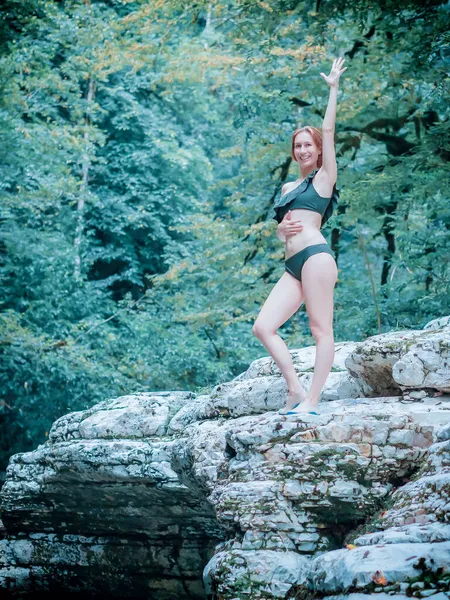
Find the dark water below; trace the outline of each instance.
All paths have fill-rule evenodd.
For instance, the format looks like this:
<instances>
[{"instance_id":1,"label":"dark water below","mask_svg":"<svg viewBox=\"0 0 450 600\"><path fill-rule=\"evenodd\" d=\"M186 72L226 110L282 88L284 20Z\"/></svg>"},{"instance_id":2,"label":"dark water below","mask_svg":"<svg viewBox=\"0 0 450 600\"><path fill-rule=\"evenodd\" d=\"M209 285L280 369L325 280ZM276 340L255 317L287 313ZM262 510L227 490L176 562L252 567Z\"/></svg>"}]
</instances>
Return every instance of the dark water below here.
<instances>
[{"instance_id":1,"label":"dark water below","mask_svg":"<svg viewBox=\"0 0 450 600\"><path fill-rule=\"evenodd\" d=\"M0 600L17 600L21 599L28 600L64 600L68 599L73 600L158 600L157 596L126 596L122 595L118 596L109 595L91 594L88 592L71 592L67 591L51 592L41 591L43 592L9 592L4 590L0 590ZM178 600L174 595L173 600Z\"/></svg>"}]
</instances>

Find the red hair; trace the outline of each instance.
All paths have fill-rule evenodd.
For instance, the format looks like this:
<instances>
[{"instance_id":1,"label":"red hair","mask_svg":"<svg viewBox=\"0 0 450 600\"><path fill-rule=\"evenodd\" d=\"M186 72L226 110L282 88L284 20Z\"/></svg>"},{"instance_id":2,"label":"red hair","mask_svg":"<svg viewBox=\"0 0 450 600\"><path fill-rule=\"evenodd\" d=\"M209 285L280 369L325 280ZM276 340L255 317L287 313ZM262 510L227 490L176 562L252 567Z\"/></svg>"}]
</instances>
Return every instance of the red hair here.
<instances>
[{"instance_id":1,"label":"red hair","mask_svg":"<svg viewBox=\"0 0 450 600\"><path fill-rule=\"evenodd\" d=\"M317 160L317 168L320 168L322 165L322 132L317 128L310 126L305 126L295 130L292 136L291 151L291 157L296 161L295 157L294 150L295 139L297 134L304 131L308 132L311 136L315 145L317 146L320 153Z\"/></svg>"}]
</instances>

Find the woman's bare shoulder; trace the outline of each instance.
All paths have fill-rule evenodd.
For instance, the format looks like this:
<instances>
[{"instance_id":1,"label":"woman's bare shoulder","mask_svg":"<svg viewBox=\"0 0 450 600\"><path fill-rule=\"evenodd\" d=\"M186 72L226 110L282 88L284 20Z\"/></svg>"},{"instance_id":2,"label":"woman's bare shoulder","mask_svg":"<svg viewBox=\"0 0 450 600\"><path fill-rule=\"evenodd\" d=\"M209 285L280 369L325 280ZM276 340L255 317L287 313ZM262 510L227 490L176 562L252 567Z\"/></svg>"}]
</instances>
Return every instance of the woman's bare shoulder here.
<instances>
[{"instance_id":1,"label":"woman's bare shoulder","mask_svg":"<svg viewBox=\"0 0 450 600\"><path fill-rule=\"evenodd\" d=\"M293 190L296 186L297 185L296 182L286 182L282 187L281 194L282 196L288 193Z\"/></svg>"}]
</instances>

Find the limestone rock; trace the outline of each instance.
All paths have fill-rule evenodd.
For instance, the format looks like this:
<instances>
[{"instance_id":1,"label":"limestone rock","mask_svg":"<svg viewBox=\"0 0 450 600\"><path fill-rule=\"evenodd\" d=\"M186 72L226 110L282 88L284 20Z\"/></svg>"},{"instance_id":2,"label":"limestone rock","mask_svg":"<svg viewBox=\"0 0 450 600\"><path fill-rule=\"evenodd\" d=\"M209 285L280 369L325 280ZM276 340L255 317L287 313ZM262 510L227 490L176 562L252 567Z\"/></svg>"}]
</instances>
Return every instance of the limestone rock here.
<instances>
[{"instance_id":1,"label":"limestone rock","mask_svg":"<svg viewBox=\"0 0 450 600\"><path fill-rule=\"evenodd\" d=\"M355 539L354 544L358 546L364 546L384 544L411 543L422 543L450 541L450 524L444 524L440 522L421 524L415 523L407 525L395 527L391 527L383 531L362 535Z\"/></svg>"},{"instance_id":2,"label":"limestone rock","mask_svg":"<svg viewBox=\"0 0 450 600\"><path fill-rule=\"evenodd\" d=\"M450 328L440 331L431 333L425 338L420 339L415 343L409 345L408 349L393 366L392 373L394 379L401 387L414 388L431 388L444 392L450 392Z\"/></svg>"},{"instance_id":3,"label":"limestone rock","mask_svg":"<svg viewBox=\"0 0 450 600\"><path fill-rule=\"evenodd\" d=\"M168 425L167 431L173 434L183 431L186 426L194 422L209 419L216 419L222 417L237 417L247 415L257 415L282 408L285 404L288 392L284 378L271 358L266 357L253 362L247 371L230 381L215 386L210 394L191 399L173 416ZM326 380L321 396L321 402L347 398L355 399L361 396L361 386L345 369L345 359L355 347L355 342L337 344L333 369ZM310 347L292 351L293 358L300 381L306 390L311 386L315 355L315 347Z\"/></svg>"},{"instance_id":4,"label":"limestone rock","mask_svg":"<svg viewBox=\"0 0 450 600\"><path fill-rule=\"evenodd\" d=\"M450 328L450 316L445 316L435 319L434 319L429 322L425 325L423 329L425 330L448 329Z\"/></svg>"},{"instance_id":5,"label":"limestone rock","mask_svg":"<svg viewBox=\"0 0 450 600\"><path fill-rule=\"evenodd\" d=\"M205 568L204 573L205 589L208 597L218 596L222 598L235 597L239 589L240 597L255 598L261 594L265 594L272 598L284 598L294 585L304 583L310 560L294 552L287 551L282 553L269 550L253 551L233 550L229 552L223 551L217 553Z\"/></svg>"},{"instance_id":6,"label":"limestone rock","mask_svg":"<svg viewBox=\"0 0 450 600\"><path fill-rule=\"evenodd\" d=\"M449 418L449 422L444 425L436 430L436 437L437 441L445 441L450 440L450 420Z\"/></svg>"},{"instance_id":7,"label":"limestone rock","mask_svg":"<svg viewBox=\"0 0 450 600\"><path fill-rule=\"evenodd\" d=\"M348 589L367 593L387 590L396 597L402 592L410 596L429 597L446 599L449 594L450 580L447 574L450 564L450 533L449 510L450 441L446 440L446 427L436 430L435 437L438 441L430 446L418 477L398 488L393 494L394 504L388 511L384 511L381 516L372 526L381 529L357 537L351 550L339 550L322 555L313 561L307 583L309 587L323 593L339 594Z\"/></svg>"},{"instance_id":8,"label":"limestone rock","mask_svg":"<svg viewBox=\"0 0 450 600\"><path fill-rule=\"evenodd\" d=\"M437 522L443 523L450 522L450 440L433 444L429 449L426 460L422 467L421 477L410 482L398 489L393 495L394 505L384 516L383 521L384 527L391 526L399 526L411 524L427 524Z\"/></svg>"},{"instance_id":9,"label":"limestone rock","mask_svg":"<svg viewBox=\"0 0 450 600\"><path fill-rule=\"evenodd\" d=\"M349 372L360 384L365 394L369 396L386 395L397 395L400 391L400 387L393 378L392 371L393 366L401 357L406 343L410 343L425 334L422 330L416 331L408 331L392 332L373 336L358 344L353 352L347 357L345 364Z\"/></svg>"},{"instance_id":10,"label":"limestone rock","mask_svg":"<svg viewBox=\"0 0 450 600\"><path fill-rule=\"evenodd\" d=\"M373 594L356 593L349 594L339 594L331 596L325 596L322 600L374 600ZM408 596L402 594L398 594L391 591L390 593L383 593L378 591L376 595L376 600L392 600L394 595L394 600L411 600ZM446 597L445 598L441 598L438 600L448 600Z\"/></svg>"},{"instance_id":11,"label":"limestone rock","mask_svg":"<svg viewBox=\"0 0 450 600\"><path fill-rule=\"evenodd\" d=\"M270 359L255 360L246 372L200 396L187 392L143 393L105 401L89 409L64 416L53 424L48 441L32 452L18 454L11 458L2 492L2 517L6 530L0 538L0 591L19 595L26 591L103 593L112 598L129 596L165 600L223 600L254 600L303 597L310 593L351 600L364 600L373 592L384 598L433 597L438 600L449 591L450 523L450 397L421 395L413 403L391 393L400 391L391 371L415 345L424 350L446 332L431 330L378 335L361 344L338 344L334 368L325 387L318 415L281 415L276 411L284 404L287 386ZM308 386L315 356L306 348L295 356L297 371ZM351 549L341 549L348 534L372 518L370 533L358 535ZM440 374L446 360L442 350L431 360ZM360 397L362 384L373 397ZM373 398L376 390L390 393ZM391 508L380 509L388 498Z\"/></svg>"},{"instance_id":12,"label":"limestone rock","mask_svg":"<svg viewBox=\"0 0 450 600\"><path fill-rule=\"evenodd\" d=\"M236 417L247 415L255 415L282 408L285 404L288 392L284 378L273 376L259 376L252 379L246 378L239 381L233 386L221 386L213 391L198 413L197 418L214 418L218 415ZM321 401L337 400L344 398L358 398L360 394L360 386L344 371L330 373L325 383L321 396ZM299 378L305 389L309 389L312 379L312 374L306 373Z\"/></svg>"},{"instance_id":13,"label":"limestone rock","mask_svg":"<svg viewBox=\"0 0 450 600\"><path fill-rule=\"evenodd\" d=\"M196 396L191 392L156 392L136 394L109 400L99 403L87 410L70 413L55 421L49 433L49 440L55 443L59 441L74 439L123 438L142 438L162 435L166 432L169 421L183 406L191 402Z\"/></svg>"},{"instance_id":14,"label":"limestone rock","mask_svg":"<svg viewBox=\"0 0 450 600\"><path fill-rule=\"evenodd\" d=\"M257 427L251 427L253 420L242 418L227 426L226 440L230 456L228 470L209 487L212 491L210 499L216 507L218 518L231 535L237 530L242 533L228 543L228 550L221 550L221 561L232 565L235 552L266 551L279 552L281 557L293 551L306 556L333 548L334 522L338 514L340 524L364 517L365 511L370 513L381 497L386 497L390 490L388 470L392 468L392 478L408 474L408 457L417 464L419 454L432 444L434 424L447 421L450 415L445 409L430 403L427 407L415 405L407 407L401 403L387 399L383 401L363 400L352 403L330 402L319 416L265 417L259 418ZM235 572L231 565L223 571L216 568L215 557L205 571L207 579L217 592L217 596L225 600L244 597L247 568ZM279 597L272 591L270 596L261 595L269 589L260 582L251 589L250 598ZM296 585L308 585L299 578L289 594L294 593ZM269 583L271 574L270 568L266 576ZM379 476L383 471L384 479Z\"/></svg>"},{"instance_id":15,"label":"limestone rock","mask_svg":"<svg viewBox=\"0 0 450 600\"><path fill-rule=\"evenodd\" d=\"M8 535L0 544L0 589L26 588L30 584L33 590L71 589L74 574L80 574L80 585L117 597L134 593L138 597L145 597L159 589L160 600L186 597L188 589L193 598L204 598L201 572L223 534L210 502L185 486L171 466L173 439L163 436L171 415L192 398L191 393L175 392L130 396L101 403L86 411L69 414L56 421L47 441L33 452L18 454L11 458L2 492L2 516ZM126 577L117 573L117 564L122 564Z\"/></svg>"},{"instance_id":16,"label":"limestone rock","mask_svg":"<svg viewBox=\"0 0 450 600\"><path fill-rule=\"evenodd\" d=\"M141 431L161 431L161 412L149 413L149 403L132 397L104 403L83 413L75 413L57 421L50 440L32 453L19 454L12 458L2 496L3 517L9 534L0 547L3 558L0 577L21 589L29 585L42 590L53 581L64 588L74 571L87 573L82 579L92 590L107 580L111 596L121 595L124 584L113 575L114 554L124 545L130 552L122 568L136 575L125 580L127 587L138 595L150 592L139 573L159 573L153 583L179 599L186 597L179 584L184 580L193 598L199 597L200 567L213 560L207 569L207 580L224 591L222 598L239 598L243 579L252 588L252 597L282 597L304 583L297 567L316 552L330 550L336 545L336 515L344 529L371 514L392 489L392 482L409 475L433 443L433 431L450 420L442 401L429 399L428 404L405 404L394 398L341 400L324 403L321 415L283 416L270 411L263 414L194 421L172 435L141 437ZM133 409L130 416L137 424L140 410L143 418L155 421L141 426L136 439L130 439L130 427L117 416L117 411L126 414L127 401ZM168 574L174 544L177 548L176 578ZM184 402L179 411L200 410L195 398ZM222 539L226 540L220 561L213 556L213 547ZM247 566L232 571L229 580L223 577L243 557ZM143 536L147 540L145 549L133 542ZM277 575L260 567L267 560ZM98 578L89 575L95 563Z\"/></svg>"},{"instance_id":17,"label":"limestone rock","mask_svg":"<svg viewBox=\"0 0 450 600\"><path fill-rule=\"evenodd\" d=\"M330 373L321 392L320 401L329 401L343 399L355 399L361 397L361 385L346 371L338 371ZM309 389L312 383L313 373L305 373L300 379L301 383L305 389Z\"/></svg>"},{"instance_id":18,"label":"limestone rock","mask_svg":"<svg viewBox=\"0 0 450 600\"><path fill-rule=\"evenodd\" d=\"M322 593L332 592L341 593L349 589L372 592L375 587L382 587L409 581L420 576L425 570L436 573L440 570L447 570L450 563L450 542L420 544L400 543L393 545L374 546L358 548L351 550L343 549L327 553L313 560L310 573L308 577L308 583L310 588Z\"/></svg>"},{"instance_id":19,"label":"limestone rock","mask_svg":"<svg viewBox=\"0 0 450 600\"><path fill-rule=\"evenodd\" d=\"M197 540L186 537L175 539L173 545L153 540L115 536L96 536L34 533L27 536L19 534L0 541L0 596L8 598L22 597L23 591L55 593L50 596L44 595L39 597L59 597L60 589L72 590L82 583L85 590L99 590L104 597L130 598L156 598L160 600L171 600L178 598L204 599L204 590L200 576L208 553L206 549L199 549ZM4 596L1 591L6 591L8 595Z\"/></svg>"},{"instance_id":20,"label":"limestone rock","mask_svg":"<svg viewBox=\"0 0 450 600\"><path fill-rule=\"evenodd\" d=\"M274 375L280 377L282 374L278 367L271 357L267 356L256 360L252 362L247 370L238 377L241 379L252 379L259 377ZM303 348L290 350L296 372L300 374L313 371L315 359L315 345ZM332 371L346 371L345 361L348 355L353 352L357 344L356 342L340 342L335 344L335 353Z\"/></svg>"},{"instance_id":21,"label":"limestone rock","mask_svg":"<svg viewBox=\"0 0 450 600\"><path fill-rule=\"evenodd\" d=\"M357 345L355 349L347 358L345 363L351 376L359 383L361 389L366 396L389 395L395 395L406 389L415 389L429 388L443 392L450 392L450 328L435 331L429 330L392 332L371 337Z\"/></svg>"}]
</instances>

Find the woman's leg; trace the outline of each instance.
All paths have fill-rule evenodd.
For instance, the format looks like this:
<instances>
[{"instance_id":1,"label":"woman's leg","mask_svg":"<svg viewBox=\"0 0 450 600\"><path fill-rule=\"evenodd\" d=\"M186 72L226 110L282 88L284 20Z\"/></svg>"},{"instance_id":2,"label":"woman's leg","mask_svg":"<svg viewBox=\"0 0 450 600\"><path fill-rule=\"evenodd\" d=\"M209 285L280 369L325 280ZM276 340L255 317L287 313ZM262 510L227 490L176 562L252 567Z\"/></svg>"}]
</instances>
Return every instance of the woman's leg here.
<instances>
[{"instance_id":1,"label":"woman's leg","mask_svg":"<svg viewBox=\"0 0 450 600\"><path fill-rule=\"evenodd\" d=\"M319 253L308 258L304 265L301 273L304 297L311 331L316 343L316 355L312 383L306 401L299 407L301 412L308 410L313 410L319 401L321 391L330 372L334 359L333 310L334 310L333 297L334 288L337 278L337 267L334 259L331 255L324 253Z\"/></svg>"},{"instance_id":2,"label":"woman's leg","mask_svg":"<svg viewBox=\"0 0 450 600\"><path fill-rule=\"evenodd\" d=\"M285 378L289 392L289 397L285 408L289 408L306 397L306 392L301 385L295 370L290 353L283 339L276 333L278 328L290 318L299 308L304 301L302 283L286 271L272 290L264 304L253 326L253 332L271 355Z\"/></svg>"}]
</instances>

